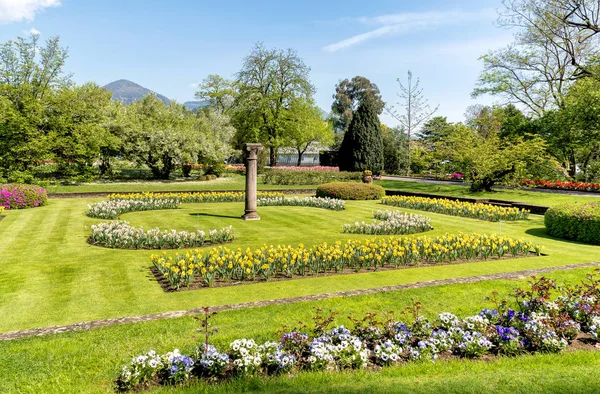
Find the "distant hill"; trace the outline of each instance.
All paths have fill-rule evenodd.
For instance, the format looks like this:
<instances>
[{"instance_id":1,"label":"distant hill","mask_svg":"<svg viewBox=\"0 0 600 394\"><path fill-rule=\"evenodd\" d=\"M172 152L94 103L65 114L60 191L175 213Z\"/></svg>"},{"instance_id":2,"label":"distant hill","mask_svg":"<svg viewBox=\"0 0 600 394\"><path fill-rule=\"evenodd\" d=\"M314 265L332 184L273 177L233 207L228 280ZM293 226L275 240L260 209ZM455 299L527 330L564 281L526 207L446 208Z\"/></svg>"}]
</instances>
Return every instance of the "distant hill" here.
<instances>
[{"instance_id":1,"label":"distant hill","mask_svg":"<svg viewBox=\"0 0 600 394\"><path fill-rule=\"evenodd\" d=\"M110 83L104 86L105 88L113 93L113 99L128 104L141 99L149 93L154 93L162 101L166 104L170 104L170 100L166 97L150 90L129 80L122 79Z\"/></svg>"},{"instance_id":2,"label":"distant hill","mask_svg":"<svg viewBox=\"0 0 600 394\"><path fill-rule=\"evenodd\" d=\"M192 110L205 107L209 105L209 102L207 101L188 101L184 103L187 109Z\"/></svg>"}]
</instances>

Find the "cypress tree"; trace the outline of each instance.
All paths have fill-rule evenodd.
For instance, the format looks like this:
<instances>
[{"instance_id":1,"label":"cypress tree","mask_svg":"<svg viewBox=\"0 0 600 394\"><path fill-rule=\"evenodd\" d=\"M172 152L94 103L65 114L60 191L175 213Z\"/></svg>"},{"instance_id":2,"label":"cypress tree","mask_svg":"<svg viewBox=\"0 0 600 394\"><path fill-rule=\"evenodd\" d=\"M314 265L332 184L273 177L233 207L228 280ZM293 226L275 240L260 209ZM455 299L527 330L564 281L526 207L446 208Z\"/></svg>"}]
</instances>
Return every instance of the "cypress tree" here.
<instances>
[{"instance_id":1,"label":"cypress tree","mask_svg":"<svg viewBox=\"0 0 600 394\"><path fill-rule=\"evenodd\" d=\"M340 171L359 171L370 170L375 174L380 173L383 168L383 148L381 126L375 106L371 100L365 100L358 108L354 114L348 130L345 135L341 145L339 153Z\"/></svg>"}]
</instances>

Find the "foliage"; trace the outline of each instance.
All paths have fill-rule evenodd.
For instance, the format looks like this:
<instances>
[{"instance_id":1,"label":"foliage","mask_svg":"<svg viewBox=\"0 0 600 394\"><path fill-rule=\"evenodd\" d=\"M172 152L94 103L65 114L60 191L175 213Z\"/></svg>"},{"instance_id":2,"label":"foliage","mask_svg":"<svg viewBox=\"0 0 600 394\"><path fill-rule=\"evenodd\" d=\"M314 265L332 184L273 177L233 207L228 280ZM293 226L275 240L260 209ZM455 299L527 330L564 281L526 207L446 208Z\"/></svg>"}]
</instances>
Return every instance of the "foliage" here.
<instances>
[{"instance_id":1,"label":"foliage","mask_svg":"<svg viewBox=\"0 0 600 394\"><path fill-rule=\"evenodd\" d=\"M463 202L455 200L420 197L398 196L383 197L382 204L413 209L422 210L450 215L456 216L467 217L484 220L493 221L493 222L503 220L507 221L528 219L529 211L523 209L508 207L500 207L487 204Z\"/></svg>"},{"instance_id":2,"label":"foliage","mask_svg":"<svg viewBox=\"0 0 600 394\"><path fill-rule=\"evenodd\" d=\"M433 228L430 223L430 218L421 215L402 213L398 211L383 211L379 210L373 213L374 219L372 223L358 222L354 224L345 224L341 230L345 233L365 234L374 235L410 234L428 231Z\"/></svg>"},{"instance_id":3,"label":"foliage","mask_svg":"<svg viewBox=\"0 0 600 394\"><path fill-rule=\"evenodd\" d=\"M459 167L459 171L464 174L466 179L471 182L471 191L478 191L483 190L490 191L496 183L517 184L524 178L531 177L531 174L542 168L557 168L557 163L549 157L546 151L546 143L539 138L531 138L526 140L518 137L513 140L501 139L497 133L492 133L486 136L480 135L474 131L464 127L459 127L449 138L445 147L445 154Z\"/></svg>"},{"instance_id":4,"label":"foliage","mask_svg":"<svg viewBox=\"0 0 600 394\"><path fill-rule=\"evenodd\" d=\"M345 202L342 200L330 198L314 197L303 197L305 198L298 197L286 198L282 196L277 197L264 197L256 199L259 206L302 206L320 208L338 211L343 210Z\"/></svg>"},{"instance_id":5,"label":"foliage","mask_svg":"<svg viewBox=\"0 0 600 394\"><path fill-rule=\"evenodd\" d=\"M383 168L383 144L381 131L381 127L375 105L370 99L360 104L345 135L339 151L340 170L345 171L359 171L370 170L377 174L379 174Z\"/></svg>"},{"instance_id":6,"label":"foliage","mask_svg":"<svg viewBox=\"0 0 600 394\"><path fill-rule=\"evenodd\" d=\"M291 49L283 50L265 48L261 42L254 46L250 54L244 60L242 68L237 74L235 84L238 90L238 95L235 100L234 124L238 132L236 139L239 146L247 142L260 142L269 148L269 155L271 166L277 162L277 150L284 142L284 120L293 103L298 100L307 100L312 96L314 89L308 79L310 69L305 64L296 51Z\"/></svg>"},{"instance_id":7,"label":"foliage","mask_svg":"<svg viewBox=\"0 0 600 394\"><path fill-rule=\"evenodd\" d=\"M332 198L344 200L376 200L380 199L385 195L385 191L381 186L370 184L350 182L346 183L342 182L333 182L331 183L323 184L319 185L316 192L316 196L319 197Z\"/></svg>"},{"instance_id":8,"label":"foliage","mask_svg":"<svg viewBox=\"0 0 600 394\"><path fill-rule=\"evenodd\" d=\"M214 109L219 113L226 114L230 111L238 94L234 81L227 80L216 74L211 74L204 79L198 86L198 90L195 95L195 99L208 101L209 106Z\"/></svg>"},{"instance_id":9,"label":"foliage","mask_svg":"<svg viewBox=\"0 0 600 394\"><path fill-rule=\"evenodd\" d=\"M389 128L382 124L382 135L384 164L384 171L388 174L398 174L405 173L406 167L408 164L406 158L406 154L408 147L408 140L406 134L401 130L393 128Z\"/></svg>"},{"instance_id":10,"label":"foliage","mask_svg":"<svg viewBox=\"0 0 600 394\"><path fill-rule=\"evenodd\" d=\"M334 121L334 127L342 135L348 131L354 114L360 105L369 100L373 101L377 114L381 114L385 105L381 98L381 94L377 85L366 78L361 76L356 76L350 80L346 79L339 82L336 86L336 93L333 95L334 101L331 107Z\"/></svg>"},{"instance_id":11,"label":"foliage","mask_svg":"<svg viewBox=\"0 0 600 394\"><path fill-rule=\"evenodd\" d=\"M8 210L13 209L20 209L37 207L46 205L47 201L47 193L45 189L35 185L13 184L0 185L0 206L4 209Z\"/></svg>"},{"instance_id":12,"label":"foliage","mask_svg":"<svg viewBox=\"0 0 600 394\"><path fill-rule=\"evenodd\" d=\"M568 203L549 208L544 217L545 224L547 233L552 236L560 238L573 240L581 242L600 245L600 203L596 202L581 203Z\"/></svg>"},{"instance_id":13,"label":"foliage","mask_svg":"<svg viewBox=\"0 0 600 394\"><path fill-rule=\"evenodd\" d=\"M333 143L333 131L330 123L324 119L322 110L315 104L311 101L301 100L295 100L290 106L289 111L286 111L284 117L284 124L286 145L294 147L298 154L298 158L297 165L300 166L302 162L302 157L306 150L313 145L318 144L325 146Z\"/></svg>"},{"instance_id":14,"label":"foliage","mask_svg":"<svg viewBox=\"0 0 600 394\"><path fill-rule=\"evenodd\" d=\"M170 230L161 230L156 228L145 231L142 227L136 228L132 226L127 222L121 221L96 224L91 226L92 233L89 239L90 243L96 245L119 249L172 249L201 247L207 244L218 244L233 241L234 235L233 230L231 226L218 230L209 230L209 236L207 237L205 232L200 230L193 232Z\"/></svg>"},{"instance_id":15,"label":"foliage","mask_svg":"<svg viewBox=\"0 0 600 394\"><path fill-rule=\"evenodd\" d=\"M313 170L312 167L299 167L300 169L305 168L304 170L281 169L278 167L275 169L271 169L266 171L263 178L263 183L271 185L313 185L331 181L344 182L349 182L361 180L363 175L359 172L341 172L337 170L326 169L322 170Z\"/></svg>"},{"instance_id":16,"label":"foliage","mask_svg":"<svg viewBox=\"0 0 600 394\"><path fill-rule=\"evenodd\" d=\"M503 256L508 253L514 257L528 254L534 250L539 255L540 247L528 242L495 235L463 234L454 235L450 234L437 237L405 237L375 238L367 240L350 240L333 244L324 243L307 249L301 244L297 247L281 245L274 247L265 245L259 249L236 250L221 246L207 251L199 250L173 256L152 254L150 258L152 263L169 281L171 287L176 289L190 281L190 276L198 275L207 287L217 282L269 280L274 277L289 278L295 276L318 275L324 273L339 273L347 269L357 272L364 269L377 270L383 268L394 268L421 263L426 264L435 264L459 260L484 259Z\"/></svg>"}]
</instances>

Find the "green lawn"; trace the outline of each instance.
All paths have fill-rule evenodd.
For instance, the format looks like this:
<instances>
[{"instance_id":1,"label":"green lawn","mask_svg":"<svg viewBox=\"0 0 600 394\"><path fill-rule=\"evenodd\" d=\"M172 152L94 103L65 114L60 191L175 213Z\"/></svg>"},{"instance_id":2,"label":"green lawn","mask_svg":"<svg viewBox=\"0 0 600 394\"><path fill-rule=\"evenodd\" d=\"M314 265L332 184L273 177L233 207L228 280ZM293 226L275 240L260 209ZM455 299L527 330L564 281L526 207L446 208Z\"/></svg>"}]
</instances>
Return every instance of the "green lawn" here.
<instances>
[{"instance_id":1,"label":"green lawn","mask_svg":"<svg viewBox=\"0 0 600 394\"><path fill-rule=\"evenodd\" d=\"M3 274L0 279L0 332L98 319L195 308L205 305L217 305L384 286L428 280L452 278L594 261L599 260L600 248L547 238L544 233L542 217L533 215L529 221L496 223L429 213L435 229L427 233L432 235L461 232L499 233L540 243L548 256L452 265L423 267L392 271L323 277L172 293L164 293L149 272L149 251L132 251L114 250L88 245L86 240L90 232L89 226L99 221L85 216L86 204L100 199L51 199L47 206L30 210L12 211L0 223L0 264ZM258 209L263 220L245 222L238 218L243 212L243 203L188 204L177 210L151 211L126 214L122 218L137 226L184 230L220 228L232 224L238 237L231 247L256 247L264 244L311 244L366 237L361 235L347 235L340 232L342 224L365 220L370 221L373 210L385 208L376 202L348 202L346 211L341 212L301 207L264 207Z\"/></svg>"},{"instance_id":2,"label":"green lawn","mask_svg":"<svg viewBox=\"0 0 600 394\"><path fill-rule=\"evenodd\" d=\"M392 189L417 192L436 194L447 196L487 199L497 199L522 202L537 205L550 206L566 202L585 201L600 201L600 193L596 196L582 196L557 193L538 192L522 190L499 189L493 192L471 192L468 187L450 184L446 185L431 184L422 182L416 182L393 180L383 180L374 182L388 189Z\"/></svg>"},{"instance_id":3,"label":"green lawn","mask_svg":"<svg viewBox=\"0 0 600 394\"><path fill-rule=\"evenodd\" d=\"M46 187L49 193L74 193L97 192L129 192L152 191L192 191L215 190L245 190L245 177L240 175L228 174L224 177L209 181L183 180L171 181L162 181L158 180L121 182L98 182L76 185L67 186L59 185ZM281 189L316 188L316 185L267 185L263 184L259 181L258 188L261 190Z\"/></svg>"},{"instance_id":4,"label":"green lawn","mask_svg":"<svg viewBox=\"0 0 600 394\"><path fill-rule=\"evenodd\" d=\"M465 392L469 393L494 392L539 393L543 392L570 393L599 392L600 382L596 377L600 361L600 352L574 352L557 355L540 355L498 359L491 362L458 360L419 364L409 364L374 372L359 371L340 373L301 373L292 378L285 376L278 378L242 380L211 386L201 383L176 389L170 388L158 389L152 392L198 393L265 392L315 393L366 392ZM153 349L161 353L177 348L184 352L193 350L201 337L196 331L199 323L189 317L108 327L95 330L0 342L0 393L105 393L111 390L113 380L119 373L120 368L135 355ZM277 339L275 333L283 325L292 326L300 320L310 322L315 306L340 312L335 324L348 324L347 316L361 317L366 312L381 312L394 311L395 318L402 320L401 312L414 299L422 302L425 316L432 317L443 311L449 311L463 317L477 312L483 307L492 306L484 299L495 289L502 296L507 296L515 286L521 285L523 281L495 281L433 287L252 309L222 312L214 317L213 322L219 329L211 341L223 350L231 340L242 337L252 337L260 341ZM584 278L590 269L552 272L547 275L558 281L573 283Z\"/></svg>"}]
</instances>

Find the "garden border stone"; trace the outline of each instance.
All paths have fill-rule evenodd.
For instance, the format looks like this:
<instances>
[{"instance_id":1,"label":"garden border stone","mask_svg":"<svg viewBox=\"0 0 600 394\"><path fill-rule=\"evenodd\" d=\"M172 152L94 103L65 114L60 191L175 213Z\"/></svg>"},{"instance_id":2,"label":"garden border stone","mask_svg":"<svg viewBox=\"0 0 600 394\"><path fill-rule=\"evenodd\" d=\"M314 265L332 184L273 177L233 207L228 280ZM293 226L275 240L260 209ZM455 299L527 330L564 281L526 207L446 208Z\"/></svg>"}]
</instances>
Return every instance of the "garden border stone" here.
<instances>
[{"instance_id":1,"label":"garden border stone","mask_svg":"<svg viewBox=\"0 0 600 394\"><path fill-rule=\"evenodd\" d=\"M523 279L529 276L555 271L563 271L582 268L600 267L600 262L591 262L571 265L546 267L535 269L517 271L449 279L427 281L365 289L327 293L312 295L250 302L209 307L211 312L216 312L264 307L271 305L283 305L302 302L316 301L339 297L346 297L373 294L386 292L446 285L474 283L482 281L495 280ZM9 340L79 331L84 331L98 328L124 324L152 321L198 315L204 312L203 308L175 311L90 321L64 325L13 331L0 334L0 340Z\"/></svg>"}]
</instances>

